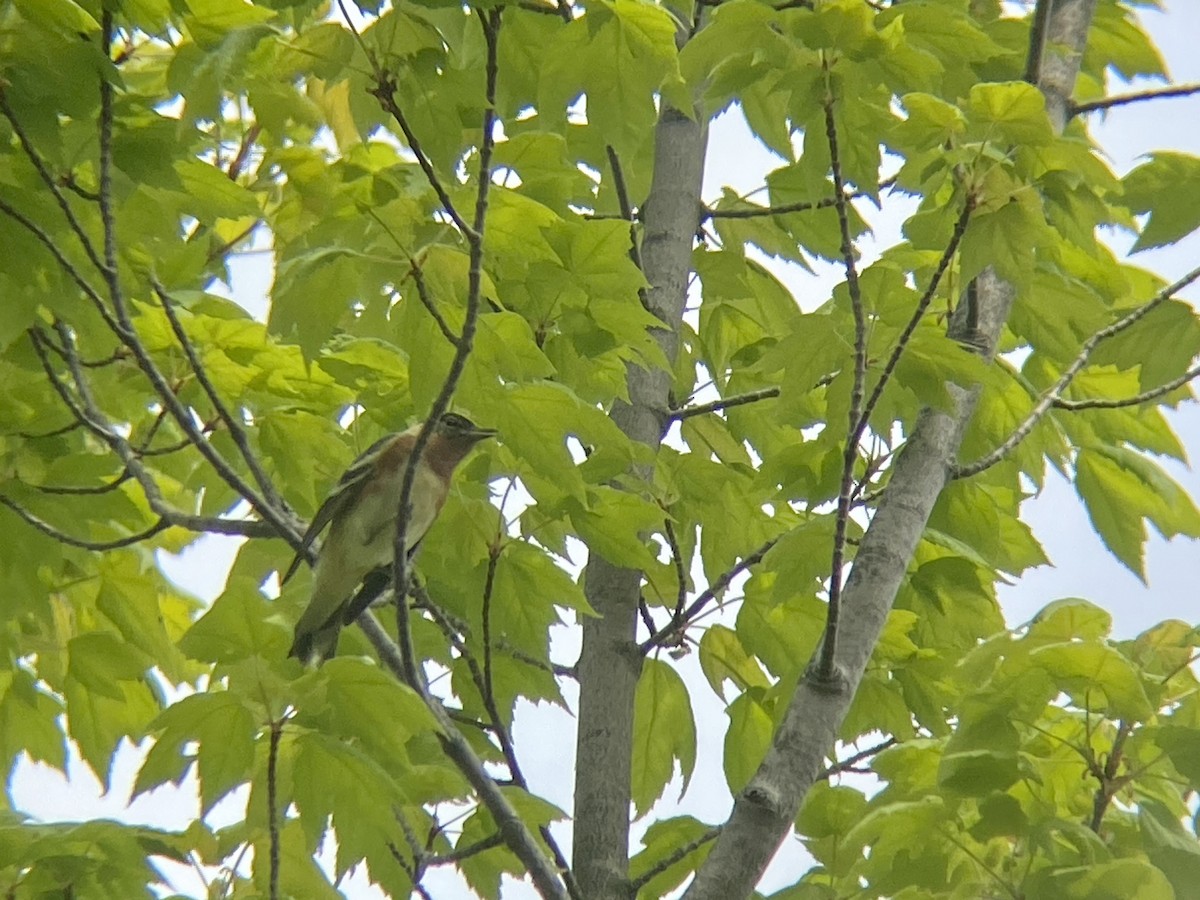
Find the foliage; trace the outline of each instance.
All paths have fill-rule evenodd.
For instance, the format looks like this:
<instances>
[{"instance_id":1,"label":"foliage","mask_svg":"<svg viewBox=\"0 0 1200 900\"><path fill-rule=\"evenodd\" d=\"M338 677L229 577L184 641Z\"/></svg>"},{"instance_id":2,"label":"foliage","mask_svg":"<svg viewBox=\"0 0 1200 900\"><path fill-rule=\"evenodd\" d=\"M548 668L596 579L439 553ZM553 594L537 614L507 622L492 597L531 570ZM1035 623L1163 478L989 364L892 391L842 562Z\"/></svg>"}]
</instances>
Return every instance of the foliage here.
<instances>
[{"instance_id":1,"label":"foliage","mask_svg":"<svg viewBox=\"0 0 1200 900\"><path fill-rule=\"evenodd\" d=\"M510 725L520 701L566 704L548 629L595 616L572 560L576 546L641 575L641 680L631 701L633 814L649 816L677 771L687 787L699 743L721 739L693 715L692 692L711 690L727 705L724 770L735 795L752 780L818 645L830 603L923 408L953 409L958 385L982 387L957 474L941 492L823 772L794 822L816 865L780 897L1187 897L1200 870L1192 794L1200 785L1195 626L1169 620L1128 641L1112 639L1109 614L1083 599L1058 600L1021 628L1004 624L995 586L1046 560L1020 509L1051 466L1070 475L1104 545L1143 579L1147 523L1164 536L1200 537L1200 512L1158 461L1185 455L1164 413L1190 398L1200 319L1163 279L1117 256L1096 234L1111 225L1136 233L1135 251L1173 242L1197 229L1196 158L1161 151L1122 179L1109 169L1079 115L1058 133L1041 90L1023 80L1032 22L989 0L722 2L668 9L643 0L447 3L295 0L0 0L0 497L0 658L0 756L7 774L22 755L64 769L68 739L105 784L122 742L150 739L135 794L198 774L200 810L181 835L107 821L39 825L6 808L0 818L0 887L11 897L148 895L152 861L171 858L220 872L212 896L334 897L336 881L361 862L389 896L409 896L430 868L452 865L481 897L558 851L547 827L567 814L527 791ZM307 519L357 451L451 399L502 436L467 462L419 557L408 626L382 614L388 634L446 678L433 692L389 662L387 641L347 628L338 658L308 672L284 655L310 583L305 574L273 590ZM704 119L735 106L780 163L753 196L729 190L699 212L689 313L665 324L644 307L656 119L669 104ZM1103 97L1107 80L1165 74L1128 1L1100 0L1077 84L1079 100ZM641 897L680 886L708 855L715 823L656 818L629 870ZM157 553L179 551L207 532L246 536L222 594L206 609L160 573ZM970 313L970 283L990 272L1012 284L1016 298L995 361L946 328ZM661 374L672 405L655 410L671 436L659 449L634 441L610 414L630 401L628 370ZM265 323L221 295L232 257L251 248L272 253L276 273ZM824 260L843 265L847 280L815 309L779 276ZM858 244L898 202L916 201L899 242L867 261ZM245 817L218 829L204 819L229 792L249 786ZM681 679L670 647L695 648L708 685ZM336 833L333 882L310 859ZM865 769L879 779L874 794L843 774Z\"/></svg>"}]
</instances>

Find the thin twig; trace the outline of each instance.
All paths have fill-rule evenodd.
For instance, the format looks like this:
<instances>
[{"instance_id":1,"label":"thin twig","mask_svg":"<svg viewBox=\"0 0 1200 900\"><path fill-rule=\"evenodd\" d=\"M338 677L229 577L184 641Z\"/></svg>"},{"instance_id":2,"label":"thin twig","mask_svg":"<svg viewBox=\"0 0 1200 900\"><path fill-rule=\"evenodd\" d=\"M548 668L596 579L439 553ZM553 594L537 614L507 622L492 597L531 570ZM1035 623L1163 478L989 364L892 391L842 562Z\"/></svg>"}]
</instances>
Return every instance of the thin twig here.
<instances>
[{"instance_id":1,"label":"thin twig","mask_svg":"<svg viewBox=\"0 0 1200 900\"><path fill-rule=\"evenodd\" d=\"M1092 352L1102 341L1127 329L1176 293L1200 278L1200 267L1197 267L1177 281L1163 289L1151 299L1115 322L1099 330L1086 340L1077 355L1053 386L1043 393L1028 415L1009 437L995 449L972 463L955 467L950 471L953 478L969 477L983 471L1006 457L1023 439L1029 435L1066 388L1086 364Z\"/></svg>"},{"instance_id":2,"label":"thin twig","mask_svg":"<svg viewBox=\"0 0 1200 900\"><path fill-rule=\"evenodd\" d=\"M898 740L893 736L884 741L860 751L845 759L837 762L823 770L818 777L818 780L827 780L835 775L851 771L860 763L897 744Z\"/></svg>"},{"instance_id":3,"label":"thin twig","mask_svg":"<svg viewBox=\"0 0 1200 900\"><path fill-rule=\"evenodd\" d=\"M654 878L719 836L722 830L722 826L717 826L694 839L682 845L667 856L655 863L655 865L637 877L630 880L629 887L630 896L634 896Z\"/></svg>"},{"instance_id":4,"label":"thin twig","mask_svg":"<svg viewBox=\"0 0 1200 900\"><path fill-rule=\"evenodd\" d=\"M919 299L909 319L896 342L871 393L864 406L851 438L855 447L866 431L872 414L913 335L921 321L955 255L964 236L975 205L972 197L968 196L954 227L952 235L941 257L925 291Z\"/></svg>"},{"instance_id":5,"label":"thin twig","mask_svg":"<svg viewBox=\"0 0 1200 900\"><path fill-rule=\"evenodd\" d=\"M568 895L560 879L560 873L542 851L521 818L493 778L487 772L482 761L450 718L444 706L427 692L418 692L438 723L443 750L465 776L494 820L507 845L525 866L542 896L554 900L566 900ZM369 609L356 620L379 655L381 661L398 679L407 680L407 667L399 647L389 636Z\"/></svg>"},{"instance_id":6,"label":"thin twig","mask_svg":"<svg viewBox=\"0 0 1200 900\"><path fill-rule=\"evenodd\" d=\"M799 201L785 204L762 206L755 206L744 208L716 209L709 207L703 208L701 222L710 219L746 219L773 216L831 208L836 206L838 202L836 196L813 201ZM870 197L895 185L896 178L892 177L879 182L874 191L858 190L844 194L847 200L859 199L865 197Z\"/></svg>"},{"instance_id":7,"label":"thin twig","mask_svg":"<svg viewBox=\"0 0 1200 900\"><path fill-rule=\"evenodd\" d=\"M677 579L677 592L676 603L672 618L673 623L677 625L681 624L687 592L687 581L684 561L682 557L682 553L671 521L669 517L664 520L664 530L667 542L671 553Z\"/></svg>"},{"instance_id":8,"label":"thin twig","mask_svg":"<svg viewBox=\"0 0 1200 900\"><path fill-rule=\"evenodd\" d=\"M248 436L241 421L235 417L226 405L220 393L209 377L207 370L175 311L174 302L157 279L152 277L151 285L161 304L172 331L181 347L199 383L212 404L218 416L228 429L230 436L254 478L267 502L280 509L285 509L286 505L252 449Z\"/></svg>"},{"instance_id":9,"label":"thin twig","mask_svg":"<svg viewBox=\"0 0 1200 900\"><path fill-rule=\"evenodd\" d=\"M279 900L280 848L279 814L277 795L277 770L279 747L282 731L282 722L272 721L270 725L270 734L268 750L267 771L269 858L269 900Z\"/></svg>"},{"instance_id":10,"label":"thin twig","mask_svg":"<svg viewBox=\"0 0 1200 900\"><path fill-rule=\"evenodd\" d=\"M661 645L694 618L714 599L727 588L732 581L742 572L759 563L780 538L776 537L767 541L750 554L743 558L698 596L686 609L683 616L683 625L677 627L673 622L655 632L639 645L639 650L643 655L655 647Z\"/></svg>"},{"instance_id":11,"label":"thin twig","mask_svg":"<svg viewBox=\"0 0 1200 900\"><path fill-rule=\"evenodd\" d=\"M116 326L100 295L59 248L45 230L0 197L0 211L7 215L23 227L46 247L60 267L92 302L98 309L111 328Z\"/></svg>"},{"instance_id":12,"label":"thin twig","mask_svg":"<svg viewBox=\"0 0 1200 900\"><path fill-rule=\"evenodd\" d=\"M55 372L46 351L46 342L36 329L30 332L31 341L52 386L78 421L111 448L139 484L152 511L171 525L194 531L254 537L281 537L273 524L262 521L229 519L188 514L173 508L165 500L159 488L132 445L112 427L88 390L84 374L75 360L74 340L69 331L60 323L62 337L68 354L67 361L80 398L78 402Z\"/></svg>"},{"instance_id":13,"label":"thin twig","mask_svg":"<svg viewBox=\"0 0 1200 900\"><path fill-rule=\"evenodd\" d=\"M1200 377L1200 364L1189 369L1182 375L1157 387L1126 398L1119 399L1103 398L1094 398L1071 400L1059 398L1054 400L1053 408L1071 411L1094 409L1116 409L1139 405L1159 398Z\"/></svg>"},{"instance_id":14,"label":"thin twig","mask_svg":"<svg viewBox=\"0 0 1200 900\"><path fill-rule=\"evenodd\" d=\"M255 122L246 132L243 136L236 154L229 164L226 174L231 181L236 181L248 159L255 143L262 131L262 126Z\"/></svg>"},{"instance_id":15,"label":"thin twig","mask_svg":"<svg viewBox=\"0 0 1200 900\"><path fill-rule=\"evenodd\" d=\"M428 856L425 861L430 866L456 864L470 857L502 845L504 841L502 834L496 833L462 847L457 846L452 850L442 854Z\"/></svg>"},{"instance_id":16,"label":"thin twig","mask_svg":"<svg viewBox=\"0 0 1200 900\"><path fill-rule=\"evenodd\" d=\"M491 159L494 146L496 118L495 105L497 71L498 35L501 19L500 9L480 14L487 50L485 73L485 106L479 159L478 184L473 227L462 227L470 247L466 314L454 357L440 390L432 405L427 418L416 437L405 469L400 494L393 566L400 649L407 660L406 669L410 684L415 690L422 681L413 653L406 598L409 585L409 572L407 554L407 530L412 508L412 496L418 465L438 420L448 407L473 346L482 293L483 234L491 182ZM431 184L438 190L436 176L431 167L425 170ZM399 112L390 93L386 100ZM385 98L380 94L381 104Z\"/></svg>"},{"instance_id":17,"label":"thin twig","mask_svg":"<svg viewBox=\"0 0 1200 900\"><path fill-rule=\"evenodd\" d=\"M826 134L830 155L830 165L840 237L840 249L854 321L854 370L849 402L849 428L843 455L843 466L837 501L826 622L815 674L821 682L834 683L837 669L836 655L847 526L854 480L854 469L858 459L858 442L854 439L863 415L863 401L867 363L867 344L866 321L850 224L841 165L833 96L828 93L823 104ZM826 61L825 72L828 80L828 65Z\"/></svg>"},{"instance_id":18,"label":"thin twig","mask_svg":"<svg viewBox=\"0 0 1200 900\"><path fill-rule=\"evenodd\" d=\"M88 258L102 275L106 272L105 264L101 261L91 240L86 233L65 196L59 188L59 183L37 151L24 128L17 118L7 99L6 93L0 84L0 111L9 122L26 155L60 207L69 226L78 239Z\"/></svg>"},{"instance_id":19,"label":"thin twig","mask_svg":"<svg viewBox=\"0 0 1200 900\"><path fill-rule=\"evenodd\" d=\"M699 405L679 408L671 411L668 418L672 421L681 421L689 418L777 397L780 393L780 387L769 387Z\"/></svg>"},{"instance_id":20,"label":"thin twig","mask_svg":"<svg viewBox=\"0 0 1200 900\"><path fill-rule=\"evenodd\" d=\"M24 521L40 532L53 539L66 545L86 550L100 552L123 548L146 540L160 533L171 525L163 517L144 530L124 537L107 541L95 541L74 537L58 529L32 513L7 496L0 493L0 504L10 509Z\"/></svg>"},{"instance_id":21,"label":"thin twig","mask_svg":"<svg viewBox=\"0 0 1200 900\"><path fill-rule=\"evenodd\" d=\"M1145 101L1159 99L1190 96L1200 93L1200 84L1185 84L1118 95L1078 104L1074 104L1071 108L1072 115L1076 115L1101 110L1105 110L1124 105Z\"/></svg>"},{"instance_id":22,"label":"thin twig","mask_svg":"<svg viewBox=\"0 0 1200 900\"><path fill-rule=\"evenodd\" d=\"M618 155L614 147L609 144L605 148L613 178L614 187L622 217L629 222L629 235L630 241L629 256L638 269L642 270L642 263L640 249L638 244L635 212L630 201L626 182L622 166Z\"/></svg>"}]
</instances>

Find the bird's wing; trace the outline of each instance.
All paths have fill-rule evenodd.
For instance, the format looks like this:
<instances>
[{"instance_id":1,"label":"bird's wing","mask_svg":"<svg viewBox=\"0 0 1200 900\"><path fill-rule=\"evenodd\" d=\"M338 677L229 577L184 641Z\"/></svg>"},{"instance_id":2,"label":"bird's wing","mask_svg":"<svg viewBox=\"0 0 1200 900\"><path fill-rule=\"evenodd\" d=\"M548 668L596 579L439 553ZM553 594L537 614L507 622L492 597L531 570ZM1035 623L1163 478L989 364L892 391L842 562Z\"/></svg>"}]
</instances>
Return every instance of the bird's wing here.
<instances>
[{"instance_id":1,"label":"bird's wing","mask_svg":"<svg viewBox=\"0 0 1200 900\"><path fill-rule=\"evenodd\" d=\"M380 438L351 463L318 510L303 537L301 546L280 582L285 584L298 568L305 556L305 552L321 532L332 520L358 497L372 472L380 455L398 435L393 433Z\"/></svg>"}]
</instances>

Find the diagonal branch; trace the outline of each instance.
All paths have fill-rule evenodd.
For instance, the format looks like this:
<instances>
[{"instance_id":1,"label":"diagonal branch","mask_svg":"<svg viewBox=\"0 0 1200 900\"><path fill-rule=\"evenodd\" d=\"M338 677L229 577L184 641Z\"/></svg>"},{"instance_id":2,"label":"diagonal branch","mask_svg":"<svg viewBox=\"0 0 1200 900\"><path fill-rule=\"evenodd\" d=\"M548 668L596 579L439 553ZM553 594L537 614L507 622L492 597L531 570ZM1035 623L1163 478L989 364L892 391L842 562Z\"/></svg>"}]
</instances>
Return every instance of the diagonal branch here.
<instances>
[{"instance_id":1,"label":"diagonal branch","mask_svg":"<svg viewBox=\"0 0 1200 900\"><path fill-rule=\"evenodd\" d=\"M1109 398L1094 398L1071 400L1059 398L1054 401L1054 408L1070 411L1093 409L1113 409L1131 407L1157 399L1200 377L1200 366L1193 366L1180 376L1157 387L1126 398L1115 399Z\"/></svg>"},{"instance_id":2,"label":"diagonal branch","mask_svg":"<svg viewBox=\"0 0 1200 900\"><path fill-rule=\"evenodd\" d=\"M79 363L73 337L65 326L58 323L67 355L66 359L79 396L78 401L54 370L47 355L45 338L36 329L30 332L31 341L52 386L77 420L115 452L125 468L139 484L152 511L170 525L194 531L253 537L280 537L278 530L270 522L201 516L181 512L167 503L153 477L144 464L137 450L111 425L91 394Z\"/></svg>"},{"instance_id":3,"label":"diagonal branch","mask_svg":"<svg viewBox=\"0 0 1200 900\"><path fill-rule=\"evenodd\" d=\"M174 307L174 302L156 279L151 277L151 286L158 297L170 326L202 388L211 401L218 416L228 429L234 443L262 492L266 502L279 509L286 509L286 505L259 461L250 444L248 436L241 421L232 414L210 378L204 364L183 327Z\"/></svg>"},{"instance_id":4,"label":"diagonal branch","mask_svg":"<svg viewBox=\"0 0 1200 900\"><path fill-rule=\"evenodd\" d=\"M127 547L148 539L168 528L171 523L161 517L151 525L142 531L120 538L107 541L95 541L74 537L64 532L32 513L4 494L0 494L0 504L10 509L19 517L38 531L65 545L92 551L101 552Z\"/></svg>"},{"instance_id":5,"label":"diagonal branch","mask_svg":"<svg viewBox=\"0 0 1200 900\"><path fill-rule=\"evenodd\" d=\"M1072 105L1070 112L1074 115L1110 109L1116 107L1150 100L1190 96L1200 93L1200 84L1183 84L1112 96L1093 101Z\"/></svg>"},{"instance_id":6,"label":"diagonal branch","mask_svg":"<svg viewBox=\"0 0 1200 900\"><path fill-rule=\"evenodd\" d=\"M694 839L680 846L670 854L657 862L649 869L637 877L630 880L630 893L635 896L644 887L656 877L697 850L716 839L720 834L722 826L717 826Z\"/></svg>"},{"instance_id":7,"label":"diagonal branch","mask_svg":"<svg viewBox=\"0 0 1200 900\"><path fill-rule=\"evenodd\" d=\"M858 436L864 415L863 404L867 364L866 317L861 292L845 193L834 108L835 98L828 92L824 104L824 117L841 243L840 248L854 320L854 367L849 406L849 426L843 456L843 464L837 502L826 622L818 659L812 673L819 682L832 685L838 683L836 656L847 527L851 505L854 482L854 469L858 459ZM824 63L828 90L828 61Z\"/></svg>"},{"instance_id":8,"label":"diagonal branch","mask_svg":"<svg viewBox=\"0 0 1200 900\"><path fill-rule=\"evenodd\" d=\"M1096 332L1085 341L1077 355L1054 384L1043 394L1023 421L1005 441L992 451L971 463L954 467L951 475L956 478L970 477L981 472L1005 458L1036 426L1061 397L1062 393L1084 367L1095 348L1103 341L1129 328L1162 303L1184 288L1200 278L1200 267L1197 267L1174 283L1166 287L1148 301L1118 320Z\"/></svg>"},{"instance_id":9,"label":"diagonal branch","mask_svg":"<svg viewBox=\"0 0 1200 900\"><path fill-rule=\"evenodd\" d=\"M569 896L564 888L554 864L547 858L520 816L492 777L487 772L482 761L453 722L443 705L430 695L423 687L418 691L443 732L438 735L444 751L462 772L492 816L505 843L524 864L542 896L554 900L568 900ZM358 623L378 653L381 661L397 678L407 682L409 663L403 659L401 649L391 639L369 609L359 616Z\"/></svg>"},{"instance_id":10,"label":"diagonal branch","mask_svg":"<svg viewBox=\"0 0 1200 900\"><path fill-rule=\"evenodd\" d=\"M684 611L678 624L674 618L671 623L655 632L638 646L639 651L644 654L656 647L664 645L701 612L711 602L724 591L739 574L758 564L778 541L778 536L767 541L754 551L740 560L697 597Z\"/></svg>"},{"instance_id":11,"label":"diagonal branch","mask_svg":"<svg viewBox=\"0 0 1200 900\"><path fill-rule=\"evenodd\" d=\"M0 85L0 112L9 122L21 145L23 150L62 211L67 223L76 236L89 259L101 274L105 274L107 266L100 260L95 248L67 199L60 189L58 181L50 171L48 166L37 151L24 128L18 120L8 100L2 85Z\"/></svg>"},{"instance_id":12,"label":"diagonal branch","mask_svg":"<svg viewBox=\"0 0 1200 900\"><path fill-rule=\"evenodd\" d=\"M941 257L925 291L919 299L909 319L901 333L886 362L878 380L865 404L851 440L856 445L867 429L870 418L909 342L924 315L953 259L964 236L975 205L973 197L968 196L958 219L955 224L952 235Z\"/></svg>"},{"instance_id":13,"label":"diagonal branch","mask_svg":"<svg viewBox=\"0 0 1200 900\"><path fill-rule=\"evenodd\" d=\"M838 197L834 196L814 201L799 201L785 204L734 208L730 209L706 207L703 211L702 220L717 219L743 219L756 218L810 211L837 207ZM871 197L895 185L896 180L893 176L880 182L874 191L858 190L844 193L845 200L852 200L864 197Z\"/></svg>"}]
</instances>

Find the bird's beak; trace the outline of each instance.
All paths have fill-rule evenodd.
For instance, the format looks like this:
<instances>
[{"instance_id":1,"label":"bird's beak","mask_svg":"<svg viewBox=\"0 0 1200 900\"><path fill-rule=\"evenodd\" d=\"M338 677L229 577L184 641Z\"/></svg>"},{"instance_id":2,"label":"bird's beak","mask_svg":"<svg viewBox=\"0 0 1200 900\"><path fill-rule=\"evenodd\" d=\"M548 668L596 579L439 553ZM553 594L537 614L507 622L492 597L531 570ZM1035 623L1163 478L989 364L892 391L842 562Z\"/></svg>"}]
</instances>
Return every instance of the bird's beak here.
<instances>
[{"instance_id":1,"label":"bird's beak","mask_svg":"<svg viewBox=\"0 0 1200 900\"><path fill-rule=\"evenodd\" d=\"M464 433L464 436L468 438L474 443L496 436L498 433L497 429L484 428L476 426L470 431Z\"/></svg>"}]
</instances>

